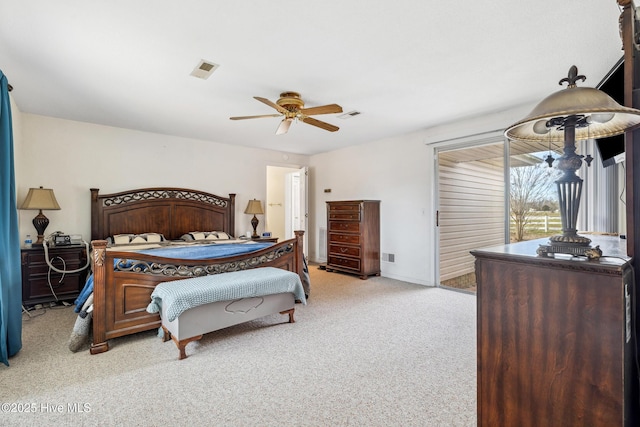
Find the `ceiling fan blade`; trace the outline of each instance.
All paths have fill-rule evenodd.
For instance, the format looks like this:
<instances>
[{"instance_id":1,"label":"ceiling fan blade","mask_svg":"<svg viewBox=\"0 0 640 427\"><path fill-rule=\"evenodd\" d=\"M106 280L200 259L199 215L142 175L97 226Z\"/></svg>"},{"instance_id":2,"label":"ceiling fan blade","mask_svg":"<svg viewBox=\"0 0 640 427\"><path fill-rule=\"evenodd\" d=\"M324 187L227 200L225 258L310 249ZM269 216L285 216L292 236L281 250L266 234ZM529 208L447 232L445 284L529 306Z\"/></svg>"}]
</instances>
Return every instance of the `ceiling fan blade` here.
<instances>
[{"instance_id":1,"label":"ceiling fan blade","mask_svg":"<svg viewBox=\"0 0 640 427\"><path fill-rule=\"evenodd\" d=\"M310 117L301 117L300 120L305 123L321 128L328 131L334 132L340 129L338 127L330 124Z\"/></svg>"},{"instance_id":2,"label":"ceiling fan blade","mask_svg":"<svg viewBox=\"0 0 640 427\"><path fill-rule=\"evenodd\" d=\"M336 104L330 104L328 105L320 106L300 109L299 112L306 115L311 115L326 114L339 113L343 112L342 107Z\"/></svg>"},{"instance_id":3,"label":"ceiling fan blade","mask_svg":"<svg viewBox=\"0 0 640 427\"><path fill-rule=\"evenodd\" d=\"M241 120L259 118L275 117L279 117L282 115L280 114L270 114L268 115L262 115L246 116L230 117L231 120Z\"/></svg>"},{"instance_id":4,"label":"ceiling fan blade","mask_svg":"<svg viewBox=\"0 0 640 427\"><path fill-rule=\"evenodd\" d=\"M254 100L255 99L275 109L281 113L285 114L289 111L277 104L265 98L254 96Z\"/></svg>"},{"instance_id":5,"label":"ceiling fan blade","mask_svg":"<svg viewBox=\"0 0 640 427\"><path fill-rule=\"evenodd\" d=\"M286 134L288 131L290 127L293 120L294 119L288 118L284 118L281 122L276 132L276 135Z\"/></svg>"}]
</instances>

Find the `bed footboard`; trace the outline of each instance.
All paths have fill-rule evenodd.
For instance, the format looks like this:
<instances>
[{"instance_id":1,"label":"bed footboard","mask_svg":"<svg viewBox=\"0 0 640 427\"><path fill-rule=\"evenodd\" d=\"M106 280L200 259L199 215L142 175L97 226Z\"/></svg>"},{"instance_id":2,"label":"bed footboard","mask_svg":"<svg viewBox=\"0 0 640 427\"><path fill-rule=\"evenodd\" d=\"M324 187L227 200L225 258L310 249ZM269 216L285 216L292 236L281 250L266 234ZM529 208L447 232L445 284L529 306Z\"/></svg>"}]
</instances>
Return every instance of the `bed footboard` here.
<instances>
[{"instance_id":1,"label":"bed footboard","mask_svg":"<svg viewBox=\"0 0 640 427\"><path fill-rule=\"evenodd\" d=\"M304 231L295 231L295 239L290 239L253 253L224 258L205 260L179 260L125 252L107 251L107 242L103 240L92 240L92 255L91 260L94 278L93 341L90 347L90 354L96 354L108 351L109 347L108 340L135 333L159 328L161 324L160 315L146 312L152 292L158 283L206 275L264 267L276 267L295 272L300 276L303 283L307 280L304 269L303 240ZM115 259L135 259L136 268L114 269Z\"/></svg>"}]
</instances>

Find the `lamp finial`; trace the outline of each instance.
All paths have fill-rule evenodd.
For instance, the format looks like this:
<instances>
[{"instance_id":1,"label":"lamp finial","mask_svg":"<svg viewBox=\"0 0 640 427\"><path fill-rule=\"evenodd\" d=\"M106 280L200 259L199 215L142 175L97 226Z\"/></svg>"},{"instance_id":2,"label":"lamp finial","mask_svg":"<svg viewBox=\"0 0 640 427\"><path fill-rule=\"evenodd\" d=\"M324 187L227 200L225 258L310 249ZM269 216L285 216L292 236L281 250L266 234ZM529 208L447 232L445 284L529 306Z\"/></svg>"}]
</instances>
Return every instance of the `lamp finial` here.
<instances>
[{"instance_id":1,"label":"lamp finial","mask_svg":"<svg viewBox=\"0 0 640 427\"><path fill-rule=\"evenodd\" d=\"M576 87L576 81L578 80L585 81L586 77L583 75L578 75L578 70L576 66L572 65L569 70L568 75L568 77L564 78L559 81L559 85L562 85L565 81L568 85L568 88L571 88Z\"/></svg>"}]
</instances>

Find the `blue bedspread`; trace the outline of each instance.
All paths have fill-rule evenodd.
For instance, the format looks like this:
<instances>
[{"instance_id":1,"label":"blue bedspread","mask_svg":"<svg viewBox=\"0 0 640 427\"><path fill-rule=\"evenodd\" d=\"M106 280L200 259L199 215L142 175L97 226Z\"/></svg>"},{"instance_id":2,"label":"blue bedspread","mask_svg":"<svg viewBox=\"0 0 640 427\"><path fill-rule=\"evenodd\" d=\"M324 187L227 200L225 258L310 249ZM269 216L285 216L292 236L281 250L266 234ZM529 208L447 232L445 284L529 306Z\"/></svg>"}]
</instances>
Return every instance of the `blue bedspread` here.
<instances>
[{"instance_id":1,"label":"blue bedspread","mask_svg":"<svg viewBox=\"0 0 640 427\"><path fill-rule=\"evenodd\" d=\"M219 243L204 245L170 247L166 247L136 251L138 253L171 258L187 259L192 260L218 258L231 256L253 252L273 245L273 243L263 242L249 242L245 243L235 243L223 244Z\"/></svg>"},{"instance_id":2,"label":"blue bedspread","mask_svg":"<svg viewBox=\"0 0 640 427\"><path fill-rule=\"evenodd\" d=\"M216 243L200 245L171 246L152 249L148 249L132 252L131 258L135 260L135 253L139 253L170 258L195 260L227 257L257 251L273 245L273 243L265 242L255 242L249 241L245 243ZM74 312L79 313L84 303L93 291L93 273L87 279L84 288L74 302L75 305ZM113 262L119 262L118 258Z\"/></svg>"},{"instance_id":3,"label":"blue bedspread","mask_svg":"<svg viewBox=\"0 0 640 427\"><path fill-rule=\"evenodd\" d=\"M158 284L151 295L151 302L146 309L150 313L159 313L164 305L165 320L172 321L179 317L186 310L202 305L219 301L227 301L289 292L294 294L296 299L306 304L305 294L299 275L289 271L271 267L253 269L172 281Z\"/></svg>"}]
</instances>

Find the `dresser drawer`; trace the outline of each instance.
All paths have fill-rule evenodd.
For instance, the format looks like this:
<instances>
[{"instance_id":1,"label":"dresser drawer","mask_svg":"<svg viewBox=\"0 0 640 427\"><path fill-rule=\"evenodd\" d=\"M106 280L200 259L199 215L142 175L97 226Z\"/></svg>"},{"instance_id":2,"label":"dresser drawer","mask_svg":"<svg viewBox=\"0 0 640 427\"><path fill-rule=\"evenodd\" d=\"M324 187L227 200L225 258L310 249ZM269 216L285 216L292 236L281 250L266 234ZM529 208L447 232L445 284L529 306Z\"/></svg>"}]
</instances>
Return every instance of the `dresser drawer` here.
<instances>
[{"instance_id":1,"label":"dresser drawer","mask_svg":"<svg viewBox=\"0 0 640 427\"><path fill-rule=\"evenodd\" d=\"M48 250L48 259L58 268L62 268L54 262L54 258L58 260L57 262L62 263L61 259L68 264L72 263L79 266L84 264L86 261L86 255L84 246L80 247L74 247L63 248L61 249L57 247ZM33 249L22 251L22 261L23 265L34 266L38 266L42 265L48 268L45 257L44 249L39 250L36 248Z\"/></svg>"},{"instance_id":2,"label":"dresser drawer","mask_svg":"<svg viewBox=\"0 0 640 427\"><path fill-rule=\"evenodd\" d=\"M361 250L359 246L345 246L338 244L329 244L329 253L331 254L349 256L357 257L359 258L361 254Z\"/></svg>"},{"instance_id":3,"label":"dresser drawer","mask_svg":"<svg viewBox=\"0 0 640 427\"><path fill-rule=\"evenodd\" d=\"M332 211L330 212L329 213L329 220L344 220L359 221L361 220L360 213L361 212L345 211Z\"/></svg>"},{"instance_id":4,"label":"dresser drawer","mask_svg":"<svg viewBox=\"0 0 640 427\"><path fill-rule=\"evenodd\" d=\"M354 235L335 233L329 233L329 242L344 243L356 245L359 245L361 237L360 235Z\"/></svg>"},{"instance_id":5,"label":"dresser drawer","mask_svg":"<svg viewBox=\"0 0 640 427\"><path fill-rule=\"evenodd\" d=\"M360 212L360 203L333 202L328 205L329 212L338 211L343 211Z\"/></svg>"},{"instance_id":6,"label":"dresser drawer","mask_svg":"<svg viewBox=\"0 0 640 427\"><path fill-rule=\"evenodd\" d=\"M360 223L352 221L329 221L329 231L342 232L347 232L360 233Z\"/></svg>"},{"instance_id":7,"label":"dresser drawer","mask_svg":"<svg viewBox=\"0 0 640 427\"><path fill-rule=\"evenodd\" d=\"M350 269L360 272L360 264L361 266L360 259L343 258L336 256L331 256L330 254L328 261L328 265L333 266Z\"/></svg>"},{"instance_id":8,"label":"dresser drawer","mask_svg":"<svg viewBox=\"0 0 640 427\"><path fill-rule=\"evenodd\" d=\"M44 277L38 276L32 276L28 281L28 289L26 293L23 292L23 300L29 300L42 299L55 300L56 296L60 299L64 299L77 296L80 290L84 286L79 275L75 274L74 275L68 274L64 276L62 282L60 282L62 275L58 273L52 274L50 279L51 287L49 285L49 280L46 275ZM51 289L53 287L53 294Z\"/></svg>"},{"instance_id":9,"label":"dresser drawer","mask_svg":"<svg viewBox=\"0 0 640 427\"><path fill-rule=\"evenodd\" d=\"M52 265L57 269L66 271L78 269L84 265L79 258L64 258L53 255L49 257L49 259ZM47 275L50 269L49 265L44 261L44 257L42 257L42 262L28 263L24 267L29 275ZM52 271L52 274L58 274L60 273Z\"/></svg>"}]
</instances>

